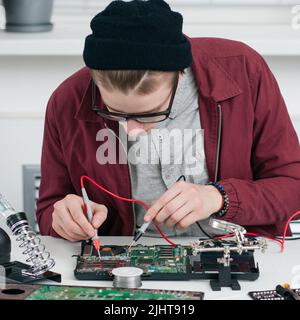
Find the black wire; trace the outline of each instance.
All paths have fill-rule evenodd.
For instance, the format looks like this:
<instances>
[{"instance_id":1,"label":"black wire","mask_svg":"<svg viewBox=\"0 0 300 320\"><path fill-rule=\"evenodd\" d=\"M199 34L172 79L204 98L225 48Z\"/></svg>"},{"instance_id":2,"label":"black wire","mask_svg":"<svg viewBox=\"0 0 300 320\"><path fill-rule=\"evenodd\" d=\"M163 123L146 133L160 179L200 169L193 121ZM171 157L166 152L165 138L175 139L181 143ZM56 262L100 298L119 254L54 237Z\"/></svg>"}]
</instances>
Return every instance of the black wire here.
<instances>
[{"instance_id":1,"label":"black wire","mask_svg":"<svg viewBox=\"0 0 300 320\"><path fill-rule=\"evenodd\" d=\"M183 175L182 175L175 181L178 182L181 180L186 181L186 177Z\"/></svg>"},{"instance_id":2,"label":"black wire","mask_svg":"<svg viewBox=\"0 0 300 320\"><path fill-rule=\"evenodd\" d=\"M204 235L206 235L208 238L213 239L215 238L209 234L202 228L201 224L197 221L196 222L197 225ZM186 177L183 175L182 175L175 181L177 182L181 180L186 181Z\"/></svg>"},{"instance_id":3,"label":"black wire","mask_svg":"<svg viewBox=\"0 0 300 320\"><path fill-rule=\"evenodd\" d=\"M285 238L285 241L299 240L300 240L300 237L292 237L288 238ZM282 238L278 238L276 239L282 240Z\"/></svg>"},{"instance_id":4,"label":"black wire","mask_svg":"<svg viewBox=\"0 0 300 320\"><path fill-rule=\"evenodd\" d=\"M196 223L197 225L204 235L206 235L208 238L213 239L214 239L214 237L207 233L202 227L198 221L196 221Z\"/></svg>"}]
</instances>

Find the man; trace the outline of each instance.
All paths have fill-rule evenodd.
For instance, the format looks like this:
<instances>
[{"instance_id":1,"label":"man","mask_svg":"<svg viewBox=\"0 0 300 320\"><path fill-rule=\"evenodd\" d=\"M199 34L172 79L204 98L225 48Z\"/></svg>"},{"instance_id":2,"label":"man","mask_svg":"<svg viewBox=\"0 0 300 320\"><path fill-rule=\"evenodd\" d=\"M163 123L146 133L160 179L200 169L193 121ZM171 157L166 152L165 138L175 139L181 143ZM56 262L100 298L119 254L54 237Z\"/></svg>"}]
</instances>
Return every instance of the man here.
<instances>
[{"instance_id":1,"label":"man","mask_svg":"<svg viewBox=\"0 0 300 320\"><path fill-rule=\"evenodd\" d=\"M37 212L41 233L76 241L93 237L97 228L100 235L132 235L141 224L152 220L168 235L202 235L202 231L211 232L206 221L212 216L245 226L247 230L262 234L281 235L288 217L300 207L300 149L298 140L276 81L262 57L248 46L239 42L214 38L189 38L182 34L182 15L172 11L164 0L134 1L114 1L91 21L92 34L86 38L84 53L85 67L63 82L52 95L47 108L41 166L42 176ZM124 197L142 200L151 207L147 212L139 205L124 201L104 192L87 182L85 186L92 204L93 218L90 224L85 215L80 182L81 175L87 175L114 194ZM182 133L181 139L174 135L175 145L168 144L169 149L163 145L173 131ZM153 235L154 227L150 226L147 234ZM165 153L169 153L169 161L164 161ZM129 162L122 160L125 152ZM174 149L182 145L181 153Z\"/></svg>"}]
</instances>

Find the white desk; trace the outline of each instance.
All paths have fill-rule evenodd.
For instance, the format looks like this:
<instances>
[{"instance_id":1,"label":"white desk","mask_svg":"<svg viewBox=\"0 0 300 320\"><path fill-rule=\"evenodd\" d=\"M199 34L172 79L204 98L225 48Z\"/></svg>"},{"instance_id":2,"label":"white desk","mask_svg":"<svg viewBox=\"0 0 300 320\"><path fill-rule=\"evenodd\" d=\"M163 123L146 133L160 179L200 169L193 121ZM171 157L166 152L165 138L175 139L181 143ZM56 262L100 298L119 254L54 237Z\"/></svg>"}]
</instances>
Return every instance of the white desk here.
<instances>
[{"instance_id":1,"label":"white desk","mask_svg":"<svg viewBox=\"0 0 300 320\"><path fill-rule=\"evenodd\" d=\"M280 247L276 244L269 241L269 247L266 253L256 252L255 258L259 265L260 271L260 277L255 282L240 281L241 291L233 291L229 288L224 288L219 292L213 292L210 288L208 280L174 281L143 281L142 289L154 288L161 289L186 290L193 291L201 291L205 292L205 299L241 299L239 300L249 299L248 294L249 291L274 289L277 284L287 282L295 287L300 288L300 240L286 242L286 247L284 252L280 254ZM71 256L80 253L80 243L73 243L60 239L48 237L42 237L42 241L57 263L52 270L62 275L62 284L65 285L112 287L112 281L80 281L75 279L73 272L75 266L76 258ZM106 245L129 244L132 238L128 237L101 237L101 244ZM25 262L25 256L22 255L21 249L17 247L17 243L13 240L12 247L12 261L15 260ZM148 245L155 244L163 244L167 243L163 239L155 238L142 238L139 243ZM181 244L189 244L194 238L176 238L174 241Z\"/></svg>"}]
</instances>

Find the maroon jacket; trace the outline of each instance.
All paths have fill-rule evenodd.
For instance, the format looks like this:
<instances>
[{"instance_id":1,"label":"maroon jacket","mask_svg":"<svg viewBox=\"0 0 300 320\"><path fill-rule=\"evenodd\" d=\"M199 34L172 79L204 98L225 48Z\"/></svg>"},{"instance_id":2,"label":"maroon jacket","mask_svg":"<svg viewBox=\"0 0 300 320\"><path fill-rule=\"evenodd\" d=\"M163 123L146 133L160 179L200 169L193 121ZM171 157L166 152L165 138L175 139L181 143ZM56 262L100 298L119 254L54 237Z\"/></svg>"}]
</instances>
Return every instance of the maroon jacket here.
<instances>
[{"instance_id":1,"label":"maroon jacket","mask_svg":"<svg viewBox=\"0 0 300 320\"><path fill-rule=\"evenodd\" d=\"M300 149L298 140L276 81L262 57L252 49L242 43L230 40L211 38L189 38L192 46L193 58L192 68L198 85L201 125L205 132L205 152L209 176L211 180L217 179L224 187L229 196L230 206L224 219L245 226L248 231L278 235L282 233L284 225L291 214L300 208ZM100 144L96 139L97 132L104 126L103 119L95 114L91 109L91 77L87 68L83 68L62 83L55 91L49 100L46 115L41 167L42 176L39 199L37 205L37 216L42 234L58 236L52 228L52 220L53 204L70 193L81 195L80 176L86 174L111 191L125 197L131 197L131 185L128 165L97 164L96 151ZM99 235L132 235L134 229L133 220L133 212L131 204L111 197L87 183L87 190L91 200L106 205L109 209L108 219L99 229ZM109 125L115 132L117 124L111 121ZM221 144L218 149L218 136Z\"/></svg>"}]
</instances>

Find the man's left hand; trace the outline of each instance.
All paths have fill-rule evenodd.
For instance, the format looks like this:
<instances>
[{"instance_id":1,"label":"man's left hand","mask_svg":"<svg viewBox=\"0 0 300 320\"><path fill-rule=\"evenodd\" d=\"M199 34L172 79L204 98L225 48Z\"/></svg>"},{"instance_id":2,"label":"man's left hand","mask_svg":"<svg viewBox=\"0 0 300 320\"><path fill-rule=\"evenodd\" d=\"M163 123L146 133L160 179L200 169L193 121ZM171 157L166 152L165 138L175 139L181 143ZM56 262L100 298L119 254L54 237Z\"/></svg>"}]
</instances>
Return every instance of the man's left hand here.
<instances>
[{"instance_id":1,"label":"man's left hand","mask_svg":"<svg viewBox=\"0 0 300 320\"><path fill-rule=\"evenodd\" d=\"M206 185L198 185L186 182L179 181L164 193L161 197L154 201L152 205L147 212L144 218L145 223L153 219L154 224L163 224L169 228L185 229L197 221L206 219L223 207L223 198L221 194L214 186Z\"/></svg>"}]
</instances>

